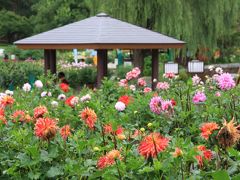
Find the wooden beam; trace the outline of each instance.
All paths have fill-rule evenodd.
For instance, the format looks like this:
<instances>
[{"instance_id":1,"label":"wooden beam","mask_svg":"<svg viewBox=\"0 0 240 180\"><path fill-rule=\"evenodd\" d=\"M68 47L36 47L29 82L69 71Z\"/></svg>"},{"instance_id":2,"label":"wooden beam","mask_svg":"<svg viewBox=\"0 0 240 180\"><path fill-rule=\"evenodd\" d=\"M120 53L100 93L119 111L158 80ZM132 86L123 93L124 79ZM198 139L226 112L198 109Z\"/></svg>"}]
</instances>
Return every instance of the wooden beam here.
<instances>
[{"instance_id":1,"label":"wooden beam","mask_svg":"<svg viewBox=\"0 0 240 180\"><path fill-rule=\"evenodd\" d=\"M103 78L107 76L107 62L108 64L107 56L107 52L106 48L105 50L99 50L98 48L97 53L97 87L100 87L101 83L101 82L103 79Z\"/></svg>"},{"instance_id":2,"label":"wooden beam","mask_svg":"<svg viewBox=\"0 0 240 180\"><path fill-rule=\"evenodd\" d=\"M159 78L159 62L158 57L159 59L158 54L159 54L157 49L153 49L152 52L152 90L155 90L157 82L158 82ZM155 78L156 80L158 81L154 82Z\"/></svg>"},{"instance_id":3,"label":"wooden beam","mask_svg":"<svg viewBox=\"0 0 240 180\"><path fill-rule=\"evenodd\" d=\"M91 44L85 43L87 44L63 44L57 43L59 44L16 44L17 46L18 47L22 49L75 49L73 48L82 49L103 49L101 50L108 49L159 49L178 48L183 48L185 44L186 43L172 43L158 44L154 43L150 44L143 43L135 43L125 44L113 43L103 44L99 43Z\"/></svg>"}]
</instances>

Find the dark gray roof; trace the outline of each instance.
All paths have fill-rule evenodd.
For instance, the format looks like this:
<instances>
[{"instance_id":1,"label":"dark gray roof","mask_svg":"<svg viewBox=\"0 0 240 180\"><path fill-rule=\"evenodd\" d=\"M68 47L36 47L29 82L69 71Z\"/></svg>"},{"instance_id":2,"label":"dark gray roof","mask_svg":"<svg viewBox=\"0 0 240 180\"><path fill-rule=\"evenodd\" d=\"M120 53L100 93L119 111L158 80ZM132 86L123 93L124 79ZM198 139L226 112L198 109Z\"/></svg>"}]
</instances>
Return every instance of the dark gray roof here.
<instances>
[{"instance_id":1,"label":"dark gray roof","mask_svg":"<svg viewBox=\"0 0 240 180\"><path fill-rule=\"evenodd\" d=\"M42 44L57 44L55 45L63 44L61 45L68 44L184 44L184 42L162 34L145 29L117 19L112 18L104 13L101 13L96 16L92 17L73 23L64 26L26 38L15 42L16 45L22 45L29 44L27 45Z\"/></svg>"}]
</instances>

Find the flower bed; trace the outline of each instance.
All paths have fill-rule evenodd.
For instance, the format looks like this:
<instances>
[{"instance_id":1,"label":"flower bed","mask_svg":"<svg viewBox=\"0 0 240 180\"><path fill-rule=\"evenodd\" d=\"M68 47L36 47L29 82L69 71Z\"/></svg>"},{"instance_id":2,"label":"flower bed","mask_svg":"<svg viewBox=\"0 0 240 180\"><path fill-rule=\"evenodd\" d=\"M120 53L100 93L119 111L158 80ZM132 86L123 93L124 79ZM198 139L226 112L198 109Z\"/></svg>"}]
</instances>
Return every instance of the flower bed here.
<instances>
[{"instance_id":1,"label":"flower bed","mask_svg":"<svg viewBox=\"0 0 240 180\"><path fill-rule=\"evenodd\" d=\"M239 143L240 135L239 119L240 115L240 104L239 87L230 75L221 71L209 77L204 84L199 77L195 76L186 83L179 80L179 77L171 73L165 74L163 82L157 82L157 91L152 91L143 78L138 78L141 72L137 67L126 74L126 78L118 82L105 80L101 88L97 90L82 89L79 94L73 94L72 88L55 85L51 79L43 79L35 82L34 88L29 84L24 84L22 88L15 91L10 91L0 94L0 179L37 179L41 178L94 179L100 178L107 179L184 179L188 178L195 179L209 179L221 177L238 179L240 174L240 147Z\"/></svg>"}]
</instances>

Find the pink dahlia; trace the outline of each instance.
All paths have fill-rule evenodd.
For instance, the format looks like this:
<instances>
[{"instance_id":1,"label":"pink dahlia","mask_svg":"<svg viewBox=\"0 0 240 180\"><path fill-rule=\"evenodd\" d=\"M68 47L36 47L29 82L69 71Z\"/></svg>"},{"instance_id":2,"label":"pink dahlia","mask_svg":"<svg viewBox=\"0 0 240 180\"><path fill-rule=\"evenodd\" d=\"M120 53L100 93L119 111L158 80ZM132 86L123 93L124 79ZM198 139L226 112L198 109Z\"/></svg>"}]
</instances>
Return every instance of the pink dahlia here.
<instances>
[{"instance_id":1,"label":"pink dahlia","mask_svg":"<svg viewBox=\"0 0 240 180\"><path fill-rule=\"evenodd\" d=\"M142 78L139 78L138 81L138 86L142 86L143 87L147 85L146 81Z\"/></svg>"},{"instance_id":2,"label":"pink dahlia","mask_svg":"<svg viewBox=\"0 0 240 180\"><path fill-rule=\"evenodd\" d=\"M194 86L198 85L200 83L201 79L198 75L196 75L192 77L192 81Z\"/></svg>"},{"instance_id":3,"label":"pink dahlia","mask_svg":"<svg viewBox=\"0 0 240 180\"><path fill-rule=\"evenodd\" d=\"M153 97L150 102L149 104L151 111L157 114L160 114L162 110L162 101L161 97L157 96L158 97Z\"/></svg>"},{"instance_id":4,"label":"pink dahlia","mask_svg":"<svg viewBox=\"0 0 240 180\"><path fill-rule=\"evenodd\" d=\"M235 87L235 85L236 85L234 80L231 74L227 73L222 73L224 74L220 74L217 78L216 81L217 79L217 84L220 89L223 90L229 90Z\"/></svg>"},{"instance_id":5,"label":"pink dahlia","mask_svg":"<svg viewBox=\"0 0 240 180\"><path fill-rule=\"evenodd\" d=\"M149 87L145 87L144 89L144 93L148 93L152 91L153 90Z\"/></svg>"},{"instance_id":6,"label":"pink dahlia","mask_svg":"<svg viewBox=\"0 0 240 180\"><path fill-rule=\"evenodd\" d=\"M156 88L160 90L166 90L170 88L168 87L170 87L168 82L158 82Z\"/></svg>"},{"instance_id":7,"label":"pink dahlia","mask_svg":"<svg viewBox=\"0 0 240 180\"><path fill-rule=\"evenodd\" d=\"M193 103L196 104L203 102L207 101L206 100L206 96L203 92L197 91L199 92L196 92L193 98Z\"/></svg>"}]
</instances>

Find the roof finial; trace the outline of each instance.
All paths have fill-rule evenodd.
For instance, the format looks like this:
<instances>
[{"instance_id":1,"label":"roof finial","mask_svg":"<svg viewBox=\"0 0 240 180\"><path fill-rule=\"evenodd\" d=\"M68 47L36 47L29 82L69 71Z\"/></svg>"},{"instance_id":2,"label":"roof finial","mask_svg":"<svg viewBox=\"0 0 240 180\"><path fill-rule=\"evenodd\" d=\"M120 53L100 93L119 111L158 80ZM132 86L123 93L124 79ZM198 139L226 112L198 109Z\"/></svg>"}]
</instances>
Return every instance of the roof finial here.
<instances>
[{"instance_id":1,"label":"roof finial","mask_svg":"<svg viewBox=\"0 0 240 180\"><path fill-rule=\"evenodd\" d=\"M103 12L96 15L98 17L109 17L109 15Z\"/></svg>"}]
</instances>

